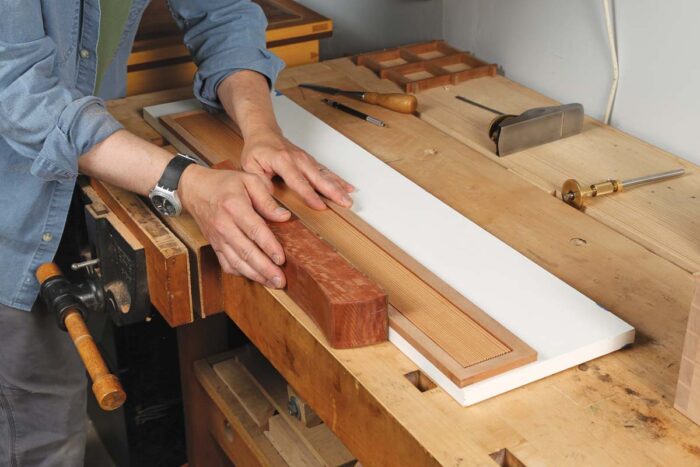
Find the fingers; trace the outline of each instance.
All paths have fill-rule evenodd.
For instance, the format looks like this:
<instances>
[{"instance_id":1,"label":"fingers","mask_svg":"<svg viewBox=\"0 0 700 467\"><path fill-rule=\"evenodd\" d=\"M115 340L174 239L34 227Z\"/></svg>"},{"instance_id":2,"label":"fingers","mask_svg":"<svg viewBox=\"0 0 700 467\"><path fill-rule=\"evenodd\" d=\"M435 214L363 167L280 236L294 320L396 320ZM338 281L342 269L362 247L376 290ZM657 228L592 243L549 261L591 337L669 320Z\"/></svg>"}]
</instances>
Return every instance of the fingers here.
<instances>
[{"instance_id":1,"label":"fingers","mask_svg":"<svg viewBox=\"0 0 700 467\"><path fill-rule=\"evenodd\" d=\"M222 266L226 272L236 271L251 279L262 283L270 287L281 288L285 283L283 271L277 266L285 263L284 251L264 220L253 208L252 202L265 207L269 215L279 221L288 219L290 215L289 211L275 213L280 206L275 203L265 186L256 175L247 175L243 180L242 189L237 196L231 198L221 204L221 209L215 216L216 220L213 224L214 238L209 238L219 258Z\"/></svg>"},{"instance_id":2,"label":"fingers","mask_svg":"<svg viewBox=\"0 0 700 467\"><path fill-rule=\"evenodd\" d=\"M314 188L325 196L341 206L348 207L352 206L352 200L348 194L348 188L355 189L332 172L323 166L318 165L313 159L311 159L302 165L302 170L304 174L310 181Z\"/></svg>"},{"instance_id":3,"label":"fingers","mask_svg":"<svg viewBox=\"0 0 700 467\"><path fill-rule=\"evenodd\" d=\"M306 204L314 209L321 210L325 209L326 205L309 182L307 178L292 160L286 159L280 163L276 171L290 188L302 197Z\"/></svg>"},{"instance_id":4,"label":"fingers","mask_svg":"<svg viewBox=\"0 0 700 467\"><path fill-rule=\"evenodd\" d=\"M332 172L329 173L333 176L334 176L341 185L345 190L347 193L351 193L356 191L356 187L349 183L339 176Z\"/></svg>"},{"instance_id":5,"label":"fingers","mask_svg":"<svg viewBox=\"0 0 700 467\"><path fill-rule=\"evenodd\" d=\"M216 253L220 260L223 258L223 262L221 262L222 268L226 273L240 276L241 275L260 283L264 284L268 281L261 274L256 271L248 264L241 260L240 256L236 253L234 249L227 244L219 245L219 249ZM228 266L228 270L224 267L224 261Z\"/></svg>"},{"instance_id":6,"label":"fingers","mask_svg":"<svg viewBox=\"0 0 700 467\"><path fill-rule=\"evenodd\" d=\"M270 259L277 265L281 265L285 262L284 252L280 244L263 219L250 207L245 207L239 214L235 220L237 226L244 235L246 240L250 240L250 245L256 246L256 250L259 249L264 252L268 259ZM232 232L232 237L236 236L236 232ZM244 243L241 239L237 244ZM244 257L243 259L248 262L248 258ZM249 242L244 242L247 246ZM271 278L267 274L266 277ZM243 255L240 251L239 254Z\"/></svg>"},{"instance_id":7,"label":"fingers","mask_svg":"<svg viewBox=\"0 0 700 467\"><path fill-rule=\"evenodd\" d=\"M281 269L271 261L270 256L262 252L260 248L239 229L234 229L231 233L233 251L238 257L236 262L235 258L232 266L243 274L252 279L274 288L282 288L285 284L284 275ZM274 255L280 260L283 253ZM275 242L274 236L269 232Z\"/></svg>"},{"instance_id":8,"label":"fingers","mask_svg":"<svg viewBox=\"0 0 700 467\"><path fill-rule=\"evenodd\" d=\"M216 255L222 270L226 273L235 275L240 276L241 274L232 267L227 259L225 254L219 249L214 249Z\"/></svg>"},{"instance_id":9,"label":"fingers","mask_svg":"<svg viewBox=\"0 0 700 467\"><path fill-rule=\"evenodd\" d=\"M256 211L271 221L279 222L283 222L289 219L291 214L288 210L278 204L271 194L273 190L272 184L269 180L257 177L247 177L244 182L249 196Z\"/></svg>"},{"instance_id":10,"label":"fingers","mask_svg":"<svg viewBox=\"0 0 700 467\"><path fill-rule=\"evenodd\" d=\"M272 288L281 288L285 286L285 279L282 270L272 262L268 256L264 253L240 230L234 227L229 230L229 238L217 244L215 251L224 272L241 275Z\"/></svg>"}]
</instances>

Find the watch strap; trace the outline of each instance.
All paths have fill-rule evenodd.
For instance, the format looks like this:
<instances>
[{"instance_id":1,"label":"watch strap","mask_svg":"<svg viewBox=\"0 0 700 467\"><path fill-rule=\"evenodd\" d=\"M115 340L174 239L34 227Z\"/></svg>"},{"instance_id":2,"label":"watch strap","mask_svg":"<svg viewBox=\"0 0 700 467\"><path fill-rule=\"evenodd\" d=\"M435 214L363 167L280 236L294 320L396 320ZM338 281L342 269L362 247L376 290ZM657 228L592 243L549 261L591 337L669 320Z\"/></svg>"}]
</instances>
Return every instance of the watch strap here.
<instances>
[{"instance_id":1,"label":"watch strap","mask_svg":"<svg viewBox=\"0 0 700 467\"><path fill-rule=\"evenodd\" d=\"M174 192L178 187L181 176L187 166L196 162L194 159L178 153L174 158L169 161L158 183L158 186Z\"/></svg>"}]
</instances>

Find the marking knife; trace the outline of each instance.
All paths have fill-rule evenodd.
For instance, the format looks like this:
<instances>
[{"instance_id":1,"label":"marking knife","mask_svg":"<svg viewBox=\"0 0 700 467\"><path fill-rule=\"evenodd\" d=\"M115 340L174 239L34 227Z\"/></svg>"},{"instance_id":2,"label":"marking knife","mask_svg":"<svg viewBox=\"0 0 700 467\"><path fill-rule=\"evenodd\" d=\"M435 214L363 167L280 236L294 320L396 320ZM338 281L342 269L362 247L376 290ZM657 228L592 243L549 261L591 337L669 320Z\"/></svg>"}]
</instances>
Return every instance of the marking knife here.
<instances>
[{"instance_id":1,"label":"marking knife","mask_svg":"<svg viewBox=\"0 0 700 467\"><path fill-rule=\"evenodd\" d=\"M417 109L417 100L415 96L409 94L393 93L383 93L359 91L348 91L330 87L303 83L298 86L304 88L331 95L343 95L353 97L367 103L380 106L397 112L411 114Z\"/></svg>"},{"instance_id":2,"label":"marking knife","mask_svg":"<svg viewBox=\"0 0 700 467\"><path fill-rule=\"evenodd\" d=\"M383 121L377 118L371 116L352 108L341 103L330 99L325 98L321 101L328 105L344 112L348 114L356 117L378 126L383 127L387 126Z\"/></svg>"}]
</instances>

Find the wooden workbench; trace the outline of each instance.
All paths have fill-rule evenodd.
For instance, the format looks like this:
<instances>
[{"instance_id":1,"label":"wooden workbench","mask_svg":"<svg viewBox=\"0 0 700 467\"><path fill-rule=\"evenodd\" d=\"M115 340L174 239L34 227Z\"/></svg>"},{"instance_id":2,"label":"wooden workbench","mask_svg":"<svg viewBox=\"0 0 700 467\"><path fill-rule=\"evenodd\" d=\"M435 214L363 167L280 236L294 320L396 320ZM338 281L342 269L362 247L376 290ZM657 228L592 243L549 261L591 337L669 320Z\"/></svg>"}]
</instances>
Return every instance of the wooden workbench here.
<instances>
[{"instance_id":1,"label":"wooden workbench","mask_svg":"<svg viewBox=\"0 0 700 467\"><path fill-rule=\"evenodd\" d=\"M654 251L638 240L590 215L571 209L523 176L417 117L400 115L371 106L363 109L390 123L385 132L327 108L292 87L303 81L379 90L393 87L342 59L285 70L278 85L303 106L486 229L636 327L638 339L633 346L465 409L438 388L422 392L404 377L418 368L390 343L353 350L331 350L314 324L283 292L252 289L240 294L238 306L226 312L364 465L494 465L491 455L505 449L526 465L697 465L700 461L700 428L672 408L694 282L687 268ZM198 415L207 409L207 395L194 379L191 362L225 349L222 314L179 328L183 380L188 427L190 465L214 465L221 453ZM140 119L141 107L181 99L188 93L180 89L110 102L110 109L134 131L161 145L162 139ZM430 102L418 95L423 115L440 112L432 94ZM649 147L648 157L658 150Z\"/></svg>"}]
</instances>

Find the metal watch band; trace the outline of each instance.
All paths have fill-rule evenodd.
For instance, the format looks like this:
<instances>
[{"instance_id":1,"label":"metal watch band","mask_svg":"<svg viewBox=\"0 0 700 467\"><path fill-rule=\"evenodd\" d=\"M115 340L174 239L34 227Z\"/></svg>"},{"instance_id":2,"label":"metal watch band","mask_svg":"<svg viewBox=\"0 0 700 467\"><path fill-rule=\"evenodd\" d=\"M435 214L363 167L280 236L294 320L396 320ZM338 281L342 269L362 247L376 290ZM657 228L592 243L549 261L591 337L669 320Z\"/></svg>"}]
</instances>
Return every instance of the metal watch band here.
<instances>
[{"instance_id":1,"label":"metal watch band","mask_svg":"<svg viewBox=\"0 0 700 467\"><path fill-rule=\"evenodd\" d=\"M167 165L158 183L158 186L174 192L178 187L181 176L185 168L191 164L196 163L196 161L192 158L183 154L177 154Z\"/></svg>"}]
</instances>

